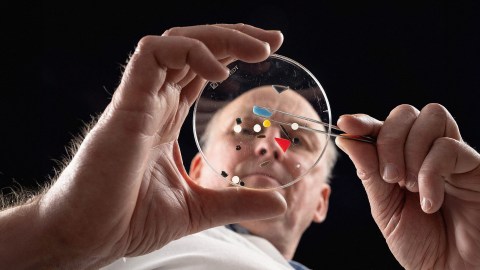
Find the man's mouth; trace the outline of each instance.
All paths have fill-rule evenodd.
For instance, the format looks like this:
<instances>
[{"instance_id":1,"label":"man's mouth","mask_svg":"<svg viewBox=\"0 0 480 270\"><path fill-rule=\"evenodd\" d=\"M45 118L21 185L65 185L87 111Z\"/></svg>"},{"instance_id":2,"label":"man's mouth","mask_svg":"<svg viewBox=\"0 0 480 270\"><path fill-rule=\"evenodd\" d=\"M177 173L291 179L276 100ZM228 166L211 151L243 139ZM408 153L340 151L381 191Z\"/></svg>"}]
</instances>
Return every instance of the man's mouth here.
<instances>
[{"instance_id":1,"label":"man's mouth","mask_svg":"<svg viewBox=\"0 0 480 270\"><path fill-rule=\"evenodd\" d=\"M241 182L245 187L263 189L271 189L278 188L285 185L289 183L292 176L286 167L286 164L283 164L275 160L268 160L270 159L262 160L251 159L244 162L239 163L235 166L234 170L234 174L238 175ZM264 164L268 162L267 166Z\"/></svg>"},{"instance_id":2,"label":"man's mouth","mask_svg":"<svg viewBox=\"0 0 480 270\"><path fill-rule=\"evenodd\" d=\"M242 180L245 184L245 186L253 188L275 188L279 187L283 185L281 181L277 178L273 176L263 172L256 172L254 173L250 173L246 175L241 178Z\"/></svg>"}]
</instances>

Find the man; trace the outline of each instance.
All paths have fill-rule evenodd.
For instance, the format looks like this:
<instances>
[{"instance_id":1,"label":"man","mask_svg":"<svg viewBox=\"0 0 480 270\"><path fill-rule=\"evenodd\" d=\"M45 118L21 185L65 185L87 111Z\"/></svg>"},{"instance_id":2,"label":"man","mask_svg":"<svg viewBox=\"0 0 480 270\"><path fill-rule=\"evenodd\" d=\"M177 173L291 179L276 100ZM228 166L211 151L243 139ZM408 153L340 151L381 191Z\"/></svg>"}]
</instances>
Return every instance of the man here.
<instances>
[{"instance_id":1,"label":"man","mask_svg":"<svg viewBox=\"0 0 480 270\"><path fill-rule=\"evenodd\" d=\"M197 185L184 170L177 140L180 128L204 81L221 81L227 78L229 72L223 64L234 58L249 62L261 62L280 47L283 37L279 31L268 31L243 24L227 25L222 24L173 28L158 36L149 36L141 39L125 70L120 84L103 114L84 139L75 155L49 189L28 201L0 212L0 263L7 269L94 269L107 265L121 257L133 257L150 253L181 237L222 225L276 217L285 212L287 207L284 197L278 192L268 192L239 188L210 189ZM347 153L354 163L366 190L374 219L399 263L407 269L479 269L480 217L480 155L463 141L453 117L440 104L429 104L420 110L404 104L394 109L383 123L365 115L350 115L339 118L338 126L347 133L377 137L377 145L338 139L336 144Z\"/></svg>"},{"instance_id":2,"label":"man","mask_svg":"<svg viewBox=\"0 0 480 270\"><path fill-rule=\"evenodd\" d=\"M182 238L153 253L137 258L128 258L120 260L104 269L173 269L177 268L212 269L224 269L235 265L235 269L291 269L290 263L299 267L299 263L291 261L303 233L312 222L322 222L327 214L330 191L329 180L330 174L336 159L337 153L332 141L327 144L327 138L316 132L301 130L297 132L290 129L291 136L297 137L301 140L284 151L274 139L287 137L279 124L273 124L258 132L253 131L254 125L262 124L263 118L252 117L252 108L260 103L264 106L315 119L320 118L307 100L291 89L279 93L270 86L262 86L245 92L216 113L210 120L205 132L203 151L209 158L210 164L218 165L238 176L250 187L261 188L285 185L299 169L300 164L304 165L316 160L326 144L326 154L313 169L298 182L279 191L287 202L288 208L285 214L269 219L247 221L227 227L242 234L238 235L228 229L219 227ZM198 153L191 163L190 177L201 186L213 189L232 188L230 181L220 177L205 161ZM234 132L235 118L241 118L243 132ZM245 146L239 151L234 150L239 140ZM269 164L261 167L266 160ZM237 203L242 205L243 201Z\"/></svg>"}]
</instances>

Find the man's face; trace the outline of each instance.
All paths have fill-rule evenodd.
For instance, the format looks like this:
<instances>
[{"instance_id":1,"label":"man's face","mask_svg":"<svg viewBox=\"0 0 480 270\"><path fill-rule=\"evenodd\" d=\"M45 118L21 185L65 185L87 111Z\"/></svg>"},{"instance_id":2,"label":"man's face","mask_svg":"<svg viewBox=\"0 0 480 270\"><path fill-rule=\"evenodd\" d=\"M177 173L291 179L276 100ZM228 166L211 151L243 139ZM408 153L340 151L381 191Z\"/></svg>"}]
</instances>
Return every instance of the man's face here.
<instances>
[{"instance_id":1,"label":"man's face","mask_svg":"<svg viewBox=\"0 0 480 270\"><path fill-rule=\"evenodd\" d=\"M213 167L220 167L231 176L237 176L249 187L267 188L282 186L296 178L310 168L317 159L326 142L325 136L316 132L301 130L294 131L288 126L283 127L273 122L268 128L262 125L262 119L252 114L252 107L261 101L262 106L317 119L318 115L305 99L293 91L287 90L279 94L269 85L246 93L227 105L212 121L216 121L208 129L208 138L207 145L204 151ZM288 211L284 216L265 221L259 221L242 224L254 233L261 234L265 231L275 229L282 230L297 231L301 234L312 221L321 221L325 217L330 189L326 181L327 173L324 165L320 161L313 170L292 186L279 190L285 198L288 204ZM229 186L229 182L219 178L217 173L210 168L198 154L192 163L191 176L203 186L217 188ZM290 140L297 138L285 152L275 138ZM242 131L237 133L233 128L237 117L241 119ZM291 123L293 119L280 115L276 115L276 119L285 122ZM253 128L255 124L261 125L261 132L255 132Z\"/></svg>"}]
</instances>

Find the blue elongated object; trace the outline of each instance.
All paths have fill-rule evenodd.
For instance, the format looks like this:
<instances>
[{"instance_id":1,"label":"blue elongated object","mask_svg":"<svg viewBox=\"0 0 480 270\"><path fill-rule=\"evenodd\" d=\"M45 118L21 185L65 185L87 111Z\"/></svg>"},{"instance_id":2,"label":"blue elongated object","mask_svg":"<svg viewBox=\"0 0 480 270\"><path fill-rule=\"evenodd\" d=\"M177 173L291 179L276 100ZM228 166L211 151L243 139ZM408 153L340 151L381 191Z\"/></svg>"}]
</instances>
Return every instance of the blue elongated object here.
<instances>
[{"instance_id":1,"label":"blue elongated object","mask_svg":"<svg viewBox=\"0 0 480 270\"><path fill-rule=\"evenodd\" d=\"M269 118L272 114L272 112L267 109L263 107L255 106L253 106L253 113L259 116Z\"/></svg>"}]
</instances>

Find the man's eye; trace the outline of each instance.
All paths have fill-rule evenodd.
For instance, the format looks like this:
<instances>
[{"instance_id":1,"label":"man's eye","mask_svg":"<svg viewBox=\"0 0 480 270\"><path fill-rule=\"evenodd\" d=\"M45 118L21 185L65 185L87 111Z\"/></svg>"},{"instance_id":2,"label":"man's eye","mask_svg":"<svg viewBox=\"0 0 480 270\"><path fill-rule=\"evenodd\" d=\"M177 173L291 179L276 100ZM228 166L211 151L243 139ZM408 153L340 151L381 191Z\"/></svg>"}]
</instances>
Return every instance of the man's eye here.
<instances>
[{"instance_id":1,"label":"man's eye","mask_svg":"<svg viewBox=\"0 0 480 270\"><path fill-rule=\"evenodd\" d=\"M293 137L292 139L292 143L297 146L302 146L303 142L303 140L301 140L301 139L297 137Z\"/></svg>"},{"instance_id":2,"label":"man's eye","mask_svg":"<svg viewBox=\"0 0 480 270\"><path fill-rule=\"evenodd\" d=\"M254 130L250 128L245 128L247 129L242 129L241 134L246 135L257 135L257 134Z\"/></svg>"}]
</instances>

